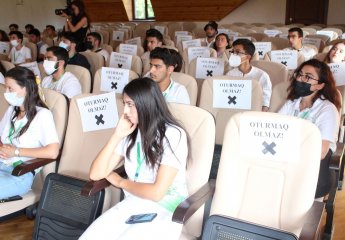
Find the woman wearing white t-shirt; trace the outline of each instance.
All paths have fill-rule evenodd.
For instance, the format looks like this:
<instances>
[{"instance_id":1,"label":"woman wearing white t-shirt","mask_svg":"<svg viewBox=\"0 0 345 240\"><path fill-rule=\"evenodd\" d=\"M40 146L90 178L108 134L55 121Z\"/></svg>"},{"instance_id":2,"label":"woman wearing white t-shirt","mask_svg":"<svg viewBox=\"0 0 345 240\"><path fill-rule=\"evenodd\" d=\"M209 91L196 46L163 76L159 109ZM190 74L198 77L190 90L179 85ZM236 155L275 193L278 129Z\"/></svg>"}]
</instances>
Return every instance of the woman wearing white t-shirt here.
<instances>
[{"instance_id":1,"label":"woman wearing white t-shirt","mask_svg":"<svg viewBox=\"0 0 345 240\"><path fill-rule=\"evenodd\" d=\"M111 138L92 164L90 174L90 178L94 180L105 178L113 185L125 191L125 199L116 205L101 216L87 229L80 239L178 239L182 229L182 224L172 222L172 214L175 209L188 195L185 176L188 153L188 137L184 130L171 114L157 84L149 78L132 80L123 90L124 113L121 117ZM125 224L126 220L133 214L157 213L157 217L152 222L136 224ZM122 159L125 159L125 167L128 179L124 179L112 171Z\"/></svg>"},{"instance_id":2,"label":"woman wearing white t-shirt","mask_svg":"<svg viewBox=\"0 0 345 240\"><path fill-rule=\"evenodd\" d=\"M3 117L0 123L0 134L1 138L0 149L0 199L11 197L17 195L22 195L30 190L34 177L35 172L30 172L18 177L11 174L14 168L21 163L34 158L56 158L59 151L59 142L52 114L39 96L38 89L33 72L23 67L16 67L6 72L5 79L6 90L4 97L10 105Z\"/></svg>"},{"instance_id":3,"label":"woman wearing white t-shirt","mask_svg":"<svg viewBox=\"0 0 345 240\"><path fill-rule=\"evenodd\" d=\"M291 80L291 83L288 89L288 100L280 110L279 113L291 115L311 121L318 127L321 133L322 141L322 151L320 157L321 161L318 181L315 198L319 198L324 196L330 191L331 183L329 168L329 164L332 153L335 151L337 138L339 127L339 114L338 110L341 106L340 98L337 92L334 79L329 67L326 64L315 59L312 59L301 64L300 68L297 68Z\"/></svg>"}]
</instances>

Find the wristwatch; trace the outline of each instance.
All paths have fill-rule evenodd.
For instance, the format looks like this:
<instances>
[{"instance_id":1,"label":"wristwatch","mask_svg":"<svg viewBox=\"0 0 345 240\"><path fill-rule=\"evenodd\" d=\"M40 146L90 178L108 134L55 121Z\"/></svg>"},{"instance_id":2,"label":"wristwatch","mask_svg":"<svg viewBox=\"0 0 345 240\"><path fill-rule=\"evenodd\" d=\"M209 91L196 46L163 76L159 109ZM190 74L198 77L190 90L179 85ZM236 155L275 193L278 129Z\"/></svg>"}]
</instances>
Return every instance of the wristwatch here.
<instances>
[{"instance_id":1,"label":"wristwatch","mask_svg":"<svg viewBox=\"0 0 345 240\"><path fill-rule=\"evenodd\" d=\"M19 157L20 152L19 148L16 148L14 152L15 156L18 157Z\"/></svg>"}]
</instances>

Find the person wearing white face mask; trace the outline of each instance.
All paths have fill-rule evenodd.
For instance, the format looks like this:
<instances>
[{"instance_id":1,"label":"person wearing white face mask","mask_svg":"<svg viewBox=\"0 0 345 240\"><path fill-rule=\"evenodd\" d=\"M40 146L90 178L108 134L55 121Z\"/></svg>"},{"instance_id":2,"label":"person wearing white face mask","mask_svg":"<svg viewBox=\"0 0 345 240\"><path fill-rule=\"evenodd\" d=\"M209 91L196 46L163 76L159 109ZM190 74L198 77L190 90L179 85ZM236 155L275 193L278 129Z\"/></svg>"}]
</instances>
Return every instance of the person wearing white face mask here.
<instances>
[{"instance_id":1,"label":"person wearing white face mask","mask_svg":"<svg viewBox=\"0 0 345 240\"><path fill-rule=\"evenodd\" d=\"M0 134L1 138L0 149L0 200L8 198L17 195L22 195L26 193L30 190L34 177L35 171L30 172L18 177L11 174L15 166L19 165L26 161L36 158L47 158L54 159L58 156L59 150L59 141L52 114L39 96L38 87L35 80L35 76L31 70L23 67L16 67L6 72L5 79L6 90L4 97L10 105L0 123Z\"/></svg>"},{"instance_id":2,"label":"person wearing white face mask","mask_svg":"<svg viewBox=\"0 0 345 240\"><path fill-rule=\"evenodd\" d=\"M22 43L23 41L23 35L21 32L17 31L13 31L9 33L10 39L10 43L12 46L9 56L8 56L12 63L16 65L32 61L32 58L30 49L25 46L24 47Z\"/></svg>"},{"instance_id":3,"label":"person wearing white face mask","mask_svg":"<svg viewBox=\"0 0 345 240\"><path fill-rule=\"evenodd\" d=\"M250 40L246 39L238 39L233 42L233 50L230 56L229 61L230 67L234 68L225 75L230 76L247 77L257 79L262 87L263 92L262 111L268 111L269 109L270 100L272 92L272 85L268 74L264 71L258 68L251 65L250 62L255 52L255 46Z\"/></svg>"},{"instance_id":4,"label":"person wearing white face mask","mask_svg":"<svg viewBox=\"0 0 345 240\"><path fill-rule=\"evenodd\" d=\"M48 76L42 80L42 87L51 89L59 92L65 95L69 98L71 98L81 93L81 85L78 79L73 74L69 72L65 72L65 68L67 64L68 60L68 54L66 50L58 46L48 47L43 66L45 71Z\"/></svg>"}]
</instances>

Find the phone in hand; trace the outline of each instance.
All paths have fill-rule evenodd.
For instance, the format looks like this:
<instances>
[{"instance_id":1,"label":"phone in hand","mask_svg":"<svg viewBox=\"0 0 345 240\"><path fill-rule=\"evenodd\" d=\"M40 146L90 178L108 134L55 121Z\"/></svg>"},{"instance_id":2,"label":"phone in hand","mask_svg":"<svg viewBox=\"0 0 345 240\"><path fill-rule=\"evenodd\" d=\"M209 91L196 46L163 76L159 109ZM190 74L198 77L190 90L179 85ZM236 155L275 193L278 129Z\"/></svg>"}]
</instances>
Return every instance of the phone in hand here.
<instances>
[{"instance_id":1,"label":"phone in hand","mask_svg":"<svg viewBox=\"0 0 345 240\"><path fill-rule=\"evenodd\" d=\"M133 215L128 218L125 223L128 224L133 224L147 222L151 222L157 215L157 213L147 213L145 214L141 214Z\"/></svg>"}]
</instances>

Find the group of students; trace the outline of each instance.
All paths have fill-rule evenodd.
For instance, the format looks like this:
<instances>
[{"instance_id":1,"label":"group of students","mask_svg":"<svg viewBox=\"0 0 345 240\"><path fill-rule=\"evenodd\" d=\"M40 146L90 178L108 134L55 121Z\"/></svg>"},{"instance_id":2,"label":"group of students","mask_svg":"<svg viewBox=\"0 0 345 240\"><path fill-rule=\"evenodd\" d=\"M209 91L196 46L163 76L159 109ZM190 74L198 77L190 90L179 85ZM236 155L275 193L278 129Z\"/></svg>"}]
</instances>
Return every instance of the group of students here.
<instances>
[{"instance_id":1,"label":"group of students","mask_svg":"<svg viewBox=\"0 0 345 240\"><path fill-rule=\"evenodd\" d=\"M158 33L149 29L146 40L147 54L141 58L149 58L150 69L146 77L133 80L126 85L123 91L124 111L119 120L112 136L91 165L90 177L93 181L105 178L113 185L124 190L126 198L102 215L86 231L80 239L134 239L140 236L145 239L178 239L183 225L171 221L173 210L188 196L186 178L186 168L189 157L189 138L187 133L169 111L166 102L191 103L185 87L172 80L172 72L181 70L182 59L177 51L162 47L158 39L150 39L150 36ZM33 158L56 158L59 150L59 143L52 115L40 98L34 74L26 68L17 66L4 74L6 90L4 97L10 105L0 123L1 144L0 149L0 199L24 194L30 190L35 172L25 174L19 177L10 175L15 166ZM322 138L322 151L320 155L320 173L315 198L320 198L328 193L330 186L330 178L328 169L330 158L335 149L339 125L339 111L341 102L332 73L326 63L311 58L300 65L291 77L287 101L278 113L299 117L313 122L320 130ZM43 86L63 92L68 87L65 94L71 98L76 93L69 93L70 89L78 89L77 85L63 85L61 79L71 78L64 68L71 58L78 58L76 43L68 37L62 37L62 45L48 48L43 65L49 80L43 80ZM250 65L256 48L250 40L238 39L232 45L232 50L229 61L233 68L228 74L238 76L250 76L258 80L264 91L262 110L267 112L269 105L271 84L267 73ZM127 226L124 221L130 216L144 211L158 213L157 217L151 224ZM218 49L225 49L230 45L226 35L220 34L210 41L215 26L212 22L205 26L207 44L213 42ZM326 62L337 62L345 60L345 43L340 43L333 46L326 58ZM124 179L112 170L123 158L128 179ZM94 42L90 41L94 49Z\"/></svg>"}]
</instances>

